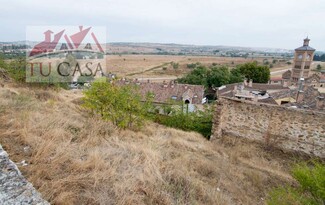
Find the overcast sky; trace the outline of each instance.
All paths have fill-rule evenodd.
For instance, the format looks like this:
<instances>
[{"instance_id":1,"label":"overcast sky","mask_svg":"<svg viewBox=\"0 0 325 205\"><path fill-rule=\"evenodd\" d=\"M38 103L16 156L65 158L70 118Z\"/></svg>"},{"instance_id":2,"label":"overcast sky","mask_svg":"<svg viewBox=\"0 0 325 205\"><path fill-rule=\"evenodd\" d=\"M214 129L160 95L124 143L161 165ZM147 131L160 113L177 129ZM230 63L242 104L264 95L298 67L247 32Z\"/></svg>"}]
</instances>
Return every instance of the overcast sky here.
<instances>
[{"instance_id":1,"label":"overcast sky","mask_svg":"<svg viewBox=\"0 0 325 205\"><path fill-rule=\"evenodd\" d=\"M325 28L324 24L325 14L325 0L319 0L158 0L66 0L62 1L28 0L12 0L3 2L0 8L0 41L26 40L26 26L52 25L74 25L107 26L107 42L145 42L208 45L219 45L280 48L293 49L302 45L302 39L308 35L311 40L310 45L318 50L325 50Z\"/></svg>"}]
</instances>

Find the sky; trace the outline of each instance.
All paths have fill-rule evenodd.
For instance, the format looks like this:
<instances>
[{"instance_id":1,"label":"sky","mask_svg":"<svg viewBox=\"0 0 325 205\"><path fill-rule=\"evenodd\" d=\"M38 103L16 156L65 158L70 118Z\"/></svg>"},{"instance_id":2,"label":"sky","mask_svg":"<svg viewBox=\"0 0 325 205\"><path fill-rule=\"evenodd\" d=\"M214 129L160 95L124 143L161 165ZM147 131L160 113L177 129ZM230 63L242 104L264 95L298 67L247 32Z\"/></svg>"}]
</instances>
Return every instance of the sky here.
<instances>
[{"instance_id":1,"label":"sky","mask_svg":"<svg viewBox=\"0 0 325 205\"><path fill-rule=\"evenodd\" d=\"M324 24L325 14L325 0L319 0L158 0L58 0L54 1L34 0L2 0L0 11L0 41L10 41L25 40L27 27L32 26L62 26L66 25L73 26L85 25L96 26L106 26L107 42L136 42L169 43L201 45L218 45L252 47L263 47L293 49L301 46L304 38L308 35L311 40L310 45L318 50L325 50L325 28Z\"/></svg>"}]
</instances>

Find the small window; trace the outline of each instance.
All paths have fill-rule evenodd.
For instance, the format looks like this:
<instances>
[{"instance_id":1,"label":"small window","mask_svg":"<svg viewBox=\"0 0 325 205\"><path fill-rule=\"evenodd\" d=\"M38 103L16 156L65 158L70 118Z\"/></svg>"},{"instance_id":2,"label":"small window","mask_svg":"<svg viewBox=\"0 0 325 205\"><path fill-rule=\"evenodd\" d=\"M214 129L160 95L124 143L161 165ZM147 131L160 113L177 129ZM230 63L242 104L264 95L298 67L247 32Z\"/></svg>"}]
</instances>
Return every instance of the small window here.
<instances>
[{"instance_id":1,"label":"small window","mask_svg":"<svg viewBox=\"0 0 325 205\"><path fill-rule=\"evenodd\" d=\"M281 105L288 104L290 102L288 101L281 101Z\"/></svg>"}]
</instances>

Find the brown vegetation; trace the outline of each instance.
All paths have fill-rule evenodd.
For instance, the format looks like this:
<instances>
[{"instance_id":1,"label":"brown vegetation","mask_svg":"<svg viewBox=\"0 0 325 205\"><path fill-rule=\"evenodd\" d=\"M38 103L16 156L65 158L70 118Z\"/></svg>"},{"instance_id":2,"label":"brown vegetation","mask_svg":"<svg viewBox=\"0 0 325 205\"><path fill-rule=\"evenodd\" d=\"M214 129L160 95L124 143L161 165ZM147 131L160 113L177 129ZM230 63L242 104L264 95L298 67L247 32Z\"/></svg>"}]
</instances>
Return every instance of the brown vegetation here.
<instances>
[{"instance_id":1,"label":"brown vegetation","mask_svg":"<svg viewBox=\"0 0 325 205\"><path fill-rule=\"evenodd\" d=\"M191 69L187 68L187 64L197 63L198 62L204 66L219 65L226 65L224 66L234 67L239 64L243 64L248 62L257 61L262 64L263 62L263 58L246 58L217 57L209 56L183 56L155 55L108 55L106 58L107 71L114 73L121 77L129 76L130 78L155 77L180 77L187 73L191 72ZM175 70L170 62L178 63L179 67ZM279 64L274 67L282 67L287 64ZM267 60L272 61L272 58Z\"/></svg>"},{"instance_id":2,"label":"brown vegetation","mask_svg":"<svg viewBox=\"0 0 325 205\"><path fill-rule=\"evenodd\" d=\"M77 91L52 91L37 89L31 90L27 88L5 88L0 88L0 142L27 178L41 193L45 199L54 204L186 204L264 204L267 192L273 187L292 180L287 170L292 158L274 153L266 152L259 146L232 138L219 143L208 141L197 133L186 132L164 127L160 125L149 123L140 131L118 130L110 124L90 116L77 105L73 103L82 95ZM27 160L28 166L19 166L22 160Z\"/></svg>"}]
</instances>

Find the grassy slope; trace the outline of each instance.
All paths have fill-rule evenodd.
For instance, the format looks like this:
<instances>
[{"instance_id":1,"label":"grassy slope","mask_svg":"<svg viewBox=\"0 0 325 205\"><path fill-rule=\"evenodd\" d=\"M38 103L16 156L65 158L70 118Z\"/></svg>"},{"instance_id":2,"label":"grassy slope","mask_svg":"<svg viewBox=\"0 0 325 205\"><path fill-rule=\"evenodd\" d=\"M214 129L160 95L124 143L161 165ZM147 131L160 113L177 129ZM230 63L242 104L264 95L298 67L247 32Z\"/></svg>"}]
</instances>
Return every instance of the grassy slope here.
<instances>
[{"instance_id":1,"label":"grassy slope","mask_svg":"<svg viewBox=\"0 0 325 205\"><path fill-rule=\"evenodd\" d=\"M272 187L292 180L287 171L292 158L267 152L257 145L234 139L217 143L209 142L197 133L191 133L168 128L149 122L141 131L117 130L110 124L88 116L77 104L77 99L82 94L71 91L56 91L6 86L0 89L0 142L10 155L11 159L16 162L27 161L28 166L19 166L22 172L42 194L44 198L54 204L218 204L222 205L233 204L264 204L267 191Z\"/></svg>"}]
</instances>

